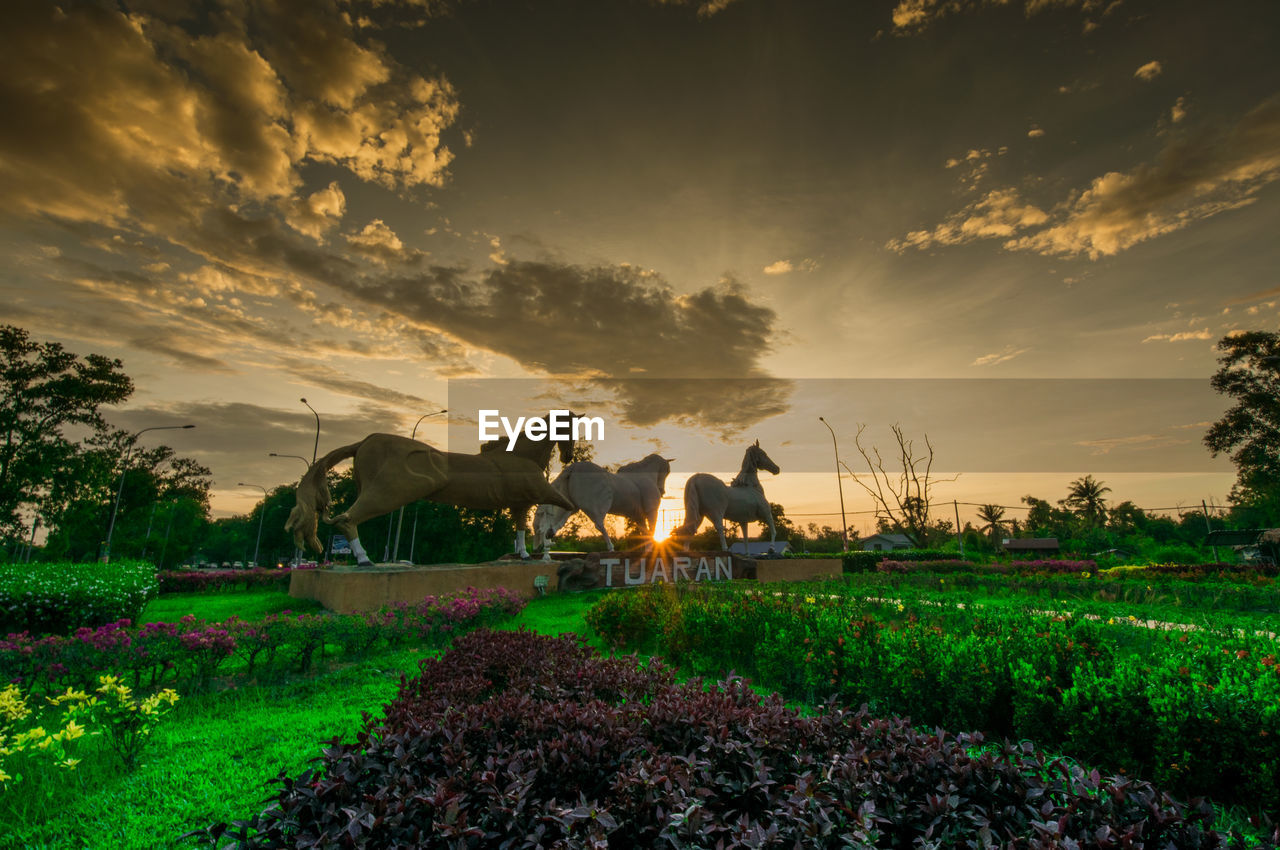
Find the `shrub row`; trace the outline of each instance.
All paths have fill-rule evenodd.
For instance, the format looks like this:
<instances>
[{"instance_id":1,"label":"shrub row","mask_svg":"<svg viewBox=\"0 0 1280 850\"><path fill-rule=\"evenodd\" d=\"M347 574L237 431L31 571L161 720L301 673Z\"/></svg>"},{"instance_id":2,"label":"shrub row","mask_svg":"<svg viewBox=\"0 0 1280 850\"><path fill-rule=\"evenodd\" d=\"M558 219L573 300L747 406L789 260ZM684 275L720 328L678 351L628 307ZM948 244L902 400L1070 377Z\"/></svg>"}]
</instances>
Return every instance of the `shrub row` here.
<instances>
[{"instance_id":1,"label":"shrub row","mask_svg":"<svg viewBox=\"0 0 1280 850\"><path fill-rule=\"evenodd\" d=\"M136 619L146 605L158 592L154 567L142 561L116 561L109 564L58 562L0 565L0 633L23 631L39 633L67 634L81 626L95 626L123 618Z\"/></svg>"},{"instance_id":2,"label":"shrub row","mask_svg":"<svg viewBox=\"0 0 1280 850\"><path fill-rule=\"evenodd\" d=\"M1280 666L1273 638L1140 630L1127 619L1111 623L1002 606L996 610L940 608L937 600L909 598L877 604L823 592L797 596L728 589L664 586L607 595L588 614L588 622L615 647L654 649L698 674L737 670L793 697L813 702L830 698L850 707L868 703L875 714L906 714L917 722L1023 738L1134 775L1146 776L1182 793L1212 793L1224 802L1266 803L1274 811L1280 798ZM1150 648L1141 652L1125 648L1142 642Z\"/></svg>"},{"instance_id":3,"label":"shrub row","mask_svg":"<svg viewBox=\"0 0 1280 850\"><path fill-rule=\"evenodd\" d=\"M1265 616L1280 609L1280 587L1273 579L1237 580L1229 576L1209 576L1188 580L1166 576L1148 575L1141 571L1100 571L1089 576L1073 573L1055 573L1004 574L988 571L961 571L945 574L947 594L963 591L988 600L1009 599L1022 604L1055 605L1066 599L1078 606L1090 601L1099 612L1110 607L1130 608L1121 612L1143 614L1152 609L1163 612L1163 619L1200 619L1236 612L1254 612ZM931 572L873 573L845 574L835 586L843 592L874 596L924 589L940 590L939 575ZM1233 618L1242 629L1246 624L1237 618Z\"/></svg>"},{"instance_id":4,"label":"shrub row","mask_svg":"<svg viewBox=\"0 0 1280 850\"><path fill-rule=\"evenodd\" d=\"M525 602L517 595L502 588L479 590L471 589L452 596L430 597L415 605L400 603L363 615L281 614L250 622L234 618L221 623L208 623L189 615L177 623L152 623L133 628L127 619L93 629L84 627L71 636L32 637L29 633L11 634L0 642L0 681L16 683L24 693L51 696L69 688L85 688L104 673L115 673L133 681L135 687L153 688L165 683L200 688L238 659L241 663L232 672L245 676L267 676L287 670L305 671L336 651L347 660L409 642L429 646L443 645L453 636L484 625L492 625L522 610Z\"/></svg>"},{"instance_id":5,"label":"shrub row","mask_svg":"<svg viewBox=\"0 0 1280 850\"><path fill-rule=\"evenodd\" d=\"M1230 563L1216 562L1203 564L1151 564L1142 569L1143 574L1166 576L1184 579L1197 579L1207 577L1224 577L1231 576L1247 578L1266 577L1274 577L1280 574L1280 567L1274 564L1262 564L1246 562Z\"/></svg>"},{"instance_id":6,"label":"shrub row","mask_svg":"<svg viewBox=\"0 0 1280 850\"><path fill-rule=\"evenodd\" d=\"M1184 807L1145 782L1108 778L1038 752L1028 744L995 745L979 735L918 732L902 720L872 720L865 711L832 710L804 718L774 697L762 698L738 678L706 686L699 679L675 685L671 671L656 662L642 668L634 658L599 659L579 639L479 631L458 640L443 658L424 662L420 676L406 683L380 723L372 724L351 744L331 743L315 769L293 779L282 773L271 806L248 821L213 826L202 834L206 842L253 848L527 847L570 848L699 847L905 848L1009 845L1030 848L1214 848L1243 845L1211 829L1212 809L1198 800Z\"/></svg>"},{"instance_id":7,"label":"shrub row","mask_svg":"<svg viewBox=\"0 0 1280 850\"><path fill-rule=\"evenodd\" d=\"M295 568L255 568L246 570L172 570L159 572L157 576L160 594L192 592L220 591L241 588L245 589L268 588L287 589ZM316 569L313 567L301 567L295 569Z\"/></svg>"},{"instance_id":8,"label":"shrub row","mask_svg":"<svg viewBox=\"0 0 1280 850\"><path fill-rule=\"evenodd\" d=\"M841 553L844 573L874 571L882 560L890 558L899 561L933 561L953 559L956 554L945 550L923 549L908 549L910 550L878 551L853 551Z\"/></svg>"},{"instance_id":9,"label":"shrub row","mask_svg":"<svg viewBox=\"0 0 1280 850\"><path fill-rule=\"evenodd\" d=\"M1043 574L1062 574L1087 576L1097 574L1097 563L1091 560L1020 560L982 564L967 560L953 558L934 560L917 559L910 561L886 558L875 567L877 572L892 573L925 572L939 574L965 572L1010 575Z\"/></svg>"}]
</instances>

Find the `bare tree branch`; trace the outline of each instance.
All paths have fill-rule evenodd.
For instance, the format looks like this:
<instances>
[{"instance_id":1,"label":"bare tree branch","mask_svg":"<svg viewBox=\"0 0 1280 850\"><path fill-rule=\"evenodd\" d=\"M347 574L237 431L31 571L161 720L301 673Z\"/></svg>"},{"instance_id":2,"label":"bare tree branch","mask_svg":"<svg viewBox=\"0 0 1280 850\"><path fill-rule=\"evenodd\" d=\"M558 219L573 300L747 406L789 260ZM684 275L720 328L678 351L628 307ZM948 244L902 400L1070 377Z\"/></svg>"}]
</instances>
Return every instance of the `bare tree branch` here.
<instances>
[{"instance_id":1,"label":"bare tree branch","mask_svg":"<svg viewBox=\"0 0 1280 850\"><path fill-rule=\"evenodd\" d=\"M841 464L872 499L875 506L877 521L900 527L916 546L928 546L930 534L929 520L933 486L938 480L955 481L959 475L944 479L935 479L932 474L934 448L926 433L924 437L926 451L918 456L914 453L914 440L907 438L900 424L891 425L902 469L895 479L886 469L884 459L878 447L864 445L862 439L867 425L860 423L854 439L855 446L867 465L869 475L856 473L845 464Z\"/></svg>"}]
</instances>

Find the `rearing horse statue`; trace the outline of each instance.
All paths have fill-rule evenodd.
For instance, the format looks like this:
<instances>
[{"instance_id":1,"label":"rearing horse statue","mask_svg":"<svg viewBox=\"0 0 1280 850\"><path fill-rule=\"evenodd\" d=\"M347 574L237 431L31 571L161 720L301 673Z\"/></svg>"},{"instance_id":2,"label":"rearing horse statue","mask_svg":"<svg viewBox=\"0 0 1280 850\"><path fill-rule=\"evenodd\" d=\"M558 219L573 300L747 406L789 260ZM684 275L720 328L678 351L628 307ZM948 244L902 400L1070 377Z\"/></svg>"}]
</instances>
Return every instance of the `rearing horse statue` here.
<instances>
[{"instance_id":1,"label":"rearing horse statue","mask_svg":"<svg viewBox=\"0 0 1280 850\"><path fill-rule=\"evenodd\" d=\"M522 559L530 557L524 544L529 510L536 504L548 503L571 509L575 506L546 481L546 469L553 451L558 445L562 464L571 461L573 441L530 440L522 432L512 451L506 451L505 440L484 444L478 454L443 452L432 446L402 436L377 433L355 443L331 451L310 467L299 483L296 503L284 527L293 534L296 544L322 553L323 549L316 535L318 515L337 527L348 538L360 566L374 565L358 538L358 524L420 499L476 509L509 509L517 529L516 550ZM326 480L327 471L346 458L352 458L358 498L342 513L332 517L327 514L331 499Z\"/></svg>"},{"instance_id":2,"label":"rearing horse statue","mask_svg":"<svg viewBox=\"0 0 1280 850\"><path fill-rule=\"evenodd\" d=\"M723 524L725 519L740 524L744 541L748 541L747 524L752 521L768 525L771 543L776 540L776 531L770 507L758 478L757 470L762 468L776 476L781 470L761 448L758 440L745 451L740 472L728 486L708 473L697 473L687 480L684 491L686 517L684 525L672 532L672 537L689 537L696 533L703 519L709 519L717 531L722 549L728 549Z\"/></svg>"}]
</instances>

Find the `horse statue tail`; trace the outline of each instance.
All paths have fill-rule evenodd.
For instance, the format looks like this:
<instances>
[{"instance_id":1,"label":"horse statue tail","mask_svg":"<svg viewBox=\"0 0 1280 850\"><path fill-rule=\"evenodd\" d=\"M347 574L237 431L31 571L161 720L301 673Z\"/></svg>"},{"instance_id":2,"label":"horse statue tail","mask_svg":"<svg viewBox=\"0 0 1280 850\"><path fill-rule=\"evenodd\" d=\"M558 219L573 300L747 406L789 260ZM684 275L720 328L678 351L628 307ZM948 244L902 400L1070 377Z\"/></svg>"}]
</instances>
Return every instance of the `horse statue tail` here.
<instances>
[{"instance_id":1,"label":"horse statue tail","mask_svg":"<svg viewBox=\"0 0 1280 850\"><path fill-rule=\"evenodd\" d=\"M684 490L685 520L681 526L670 533L672 537L690 537L695 534L703 518L701 512L696 475L686 482Z\"/></svg>"},{"instance_id":2,"label":"horse statue tail","mask_svg":"<svg viewBox=\"0 0 1280 850\"><path fill-rule=\"evenodd\" d=\"M330 452L313 464L304 475L299 483L296 494L296 502L285 525L285 530L292 533L296 546L320 553L324 550L317 536L318 517L327 511L331 498L327 482L327 473L336 464L355 455L364 440L341 447Z\"/></svg>"}]
</instances>

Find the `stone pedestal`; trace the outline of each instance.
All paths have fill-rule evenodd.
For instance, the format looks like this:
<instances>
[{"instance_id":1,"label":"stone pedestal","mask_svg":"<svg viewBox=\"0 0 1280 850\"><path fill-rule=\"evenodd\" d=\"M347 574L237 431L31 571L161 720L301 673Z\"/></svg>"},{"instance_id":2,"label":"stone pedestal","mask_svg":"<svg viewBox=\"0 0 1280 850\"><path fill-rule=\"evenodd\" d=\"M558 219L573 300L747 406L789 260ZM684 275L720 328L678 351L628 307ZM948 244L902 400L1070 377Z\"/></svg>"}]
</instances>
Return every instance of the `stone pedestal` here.
<instances>
[{"instance_id":1,"label":"stone pedestal","mask_svg":"<svg viewBox=\"0 0 1280 850\"><path fill-rule=\"evenodd\" d=\"M368 568L337 568L293 571L289 592L293 598L315 600L328 609L340 613L364 613L395 602L415 603L430 595L452 594L470 587L481 588L503 587L529 599L539 594L534 579L547 576L546 593L604 588L621 588L675 581L723 581L739 579L766 581L799 581L838 577L841 573L840 559L751 559L725 552L689 552L669 546L609 553L559 554L555 561L506 559L471 565L455 564L423 566L384 564Z\"/></svg>"},{"instance_id":2,"label":"stone pedestal","mask_svg":"<svg viewBox=\"0 0 1280 850\"><path fill-rule=\"evenodd\" d=\"M388 564L356 569L348 568L295 571L291 579L289 593L294 598L316 600L327 609L341 613L358 613L374 610L394 602L416 603L428 596L454 593L470 587L481 588L504 587L526 598L536 596L534 581L539 575L548 576L547 593L556 590L556 564L535 560L501 560L471 565L455 564L416 566Z\"/></svg>"}]
</instances>

